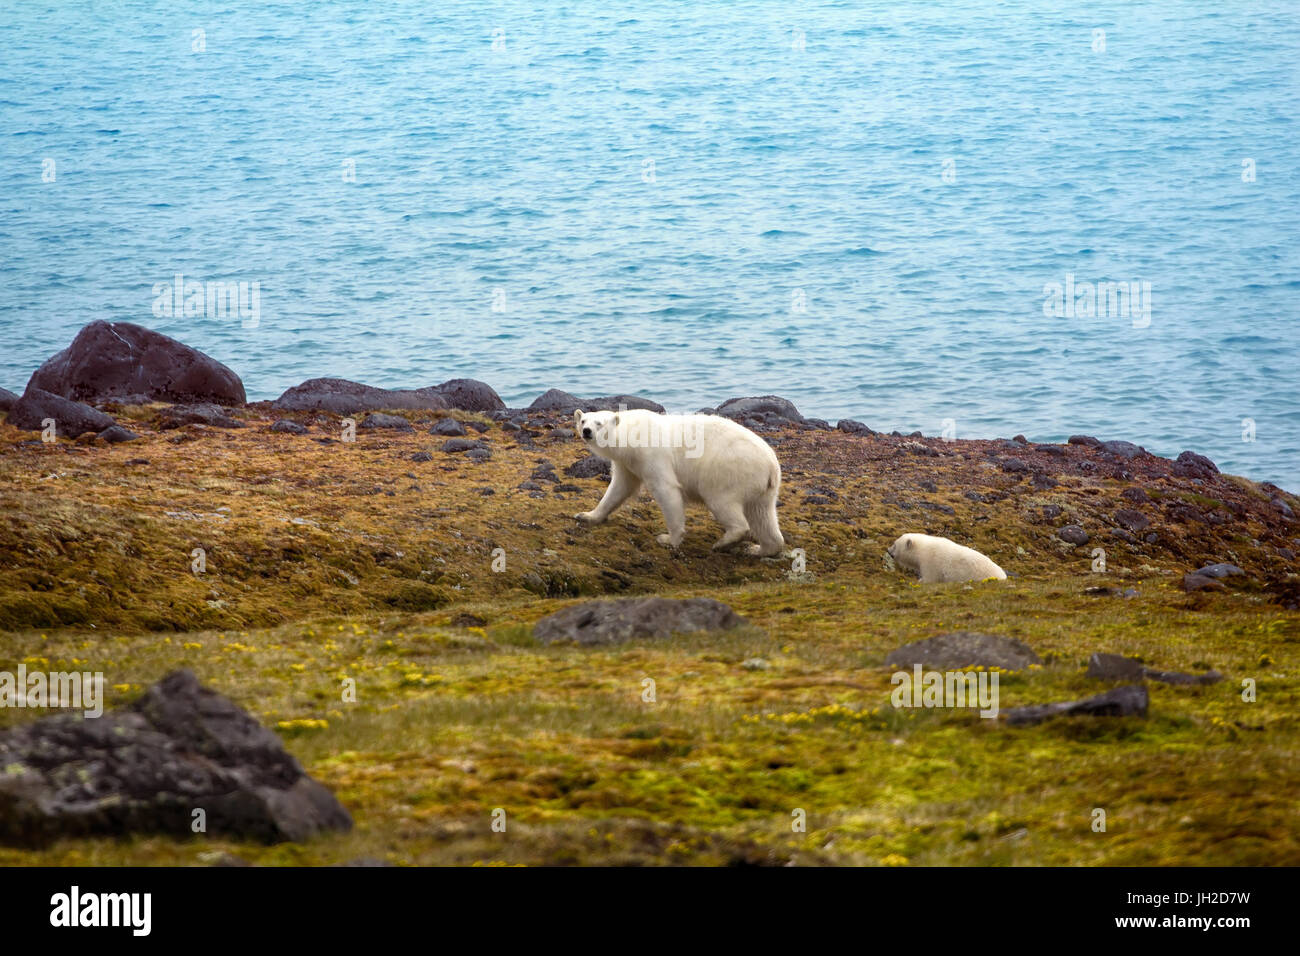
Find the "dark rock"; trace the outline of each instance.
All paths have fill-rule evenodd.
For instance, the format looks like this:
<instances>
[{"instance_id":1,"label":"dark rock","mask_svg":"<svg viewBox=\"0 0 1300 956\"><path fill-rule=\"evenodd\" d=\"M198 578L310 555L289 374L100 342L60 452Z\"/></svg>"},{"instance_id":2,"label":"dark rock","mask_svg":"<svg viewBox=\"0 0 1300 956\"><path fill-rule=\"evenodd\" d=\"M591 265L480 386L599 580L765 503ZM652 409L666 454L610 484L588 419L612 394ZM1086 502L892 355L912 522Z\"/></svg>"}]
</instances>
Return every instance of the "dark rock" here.
<instances>
[{"instance_id":1,"label":"dark rock","mask_svg":"<svg viewBox=\"0 0 1300 956\"><path fill-rule=\"evenodd\" d=\"M1012 441L1016 442L1022 445L1028 444L1028 439L1022 434L1013 437Z\"/></svg>"},{"instance_id":2,"label":"dark rock","mask_svg":"<svg viewBox=\"0 0 1300 956\"><path fill-rule=\"evenodd\" d=\"M758 415L771 415L781 420L801 425L805 424L805 419L791 402L778 396L768 395L755 397L735 398L729 399L718 406L716 414L723 417L739 420Z\"/></svg>"},{"instance_id":3,"label":"dark rock","mask_svg":"<svg viewBox=\"0 0 1300 956\"><path fill-rule=\"evenodd\" d=\"M526 480L520 483L518 490L535 491L539 491L543 489L537 482L530 480Z\"/></svg>"},{"instance_id":4,"label":"dark rock","mask_svg":"<svg viewBox=\"0 0 1300 956\"><path fill-rule=\"evenodd\" d=\"M1065 526L1058 530L1057 535L1061 540L1076 546L1080 546L1086 544L1089 539L1088 535L1077 523Z\"/></svg>"},{"instance_id":5,"label":"dark rock","mask_svg":"<svg viewBox=\"0 0 1300 956\"><path fill-rule=\"evenodd\" d=\"M1132 459L1145 452L1144 449L1130 442L1124 441L1107 441L1100 444L1101 449L1106 453L1126 459Z\"/></svg>"},{"instance_id":6,"label":"dark rock","mask_svg":"<svg viewBox=\"0 0 1300 956\"><path fill-rule=\"evenodd\" d=\"M609 396L601 398L581 399L559 389L550 389L532 402L528 407L527 412L549 412L557 415L572 416L575 410L580 409L584 411L617 411L621 408L634 409L644 409L659 413L664 413L664 407L652 401L637 396L621 395Z\"/></svg>"},{"instance_id":7,"label":"dark rock","mask_svg":"<svg viewBox=\"0 0 1300 956\"><path fill-rule=\"evenodd\" d=\"M590 455L564 468L564 474L569 477L584 478L609 477L611 470L611 466L608 460L595 455Z\"/></svg>"},{"instance_id":8,"label":"dark rock","mask_svg":"<svg viewBox=\"0 0 1300 956\"><path fill-rule=\"evenodd\" d=\"M1219 579L1236 576L1245 576L1246 572L1239 567L1229 563L1214 563L1198 569L1192 573L1196 575Z\"/></svg>"},{"instance_id":9,"label":"dark rock","mask_svg":"<svg viewBox=\"0 0 1300 956\"><path fill-rule=\"evenodd\" d=\"M831 425L826 421L822 419L812 418L805 418L804 423L805 427L820 430L833 430Z\"/></svg>"},{"instance_id":10,"label":"dark rock","mask_svg":"<svg viewBox=\"0 0 1300 956\"><path fill-rule=\"evenodd\" d=\"M485 448L474 448L465 453L465 457L471 460L482 462L491 459L491 453L489 449Z\"/></svg>"},{"instance_id":11,"label":"dark rock","mask_svg":"<svg viewBox=\"0 0 1300 956\"><path fill-rule=\"evenodd\" d=\"M932 493L936 493L938 489L936 484L932 481L928 479L923 479L918 482L918 487L927 492Z\"/></svg>"},{"instance_id":12,"label":"dark rock","mask_svg":"<svg viewBox=\"0 0 1300 956\"><path fill-rule=\"evenodd\" d=\"M1138 544L1138 539L1128 531L1121 528L1114 528L1110 530L1111 536L1119 539L1134 545Z\"/></svg>"},{"instance_id":13,"label":"dark rock","mask_svg":"<svg viewBox=\"0 0 1300 956\"><path fill-rule=\"evenodd\" d=\"M198 403L187 405L176 405L163 410L159 416L159 428L163 430L175 429L189 424L199 424L224 428L244 428L245 423L229 416L222 406L212 403Z\"/></svg>"},{"instance_id":14,"label":"dark rock","mask_svg":"<svg viewBox=\"0 0 1300 956\"><path fill-rule=\"evenodd\" d=\"M558 441L565 440L571 440L575 437L575 433L572 429L566 428L555 428L550 433L550 437L554 440Z\"/></svg>"},{"instance_id":15,"label":"dark rock","mask_svg":"<svg viewBox=\"0 0 1300 956\"><path fill-rule=\"evenodd\" d=\"M732 629L746 622L729 607L713 599L697 598L678 600L656 597L644 597L588 602L563 609L538 621L532 635L541 642L572 641L582 645L610 644L640 637L664 638L674 634Z\"/></svg>"},{"instance_id":16,"label":"dark rock","mask_svg":"<svg viewBox=\"0 0 1300 956\"><path fill-rule=\"evenodd\" d=\"M86 432L100 433L116 424L110 416L86 405L29 385L23 396L14 403L8 414L7 423L19 429L29 431L42 431L44 419L54 419L56 434L61 437L74 438Z\"/></svg>"},{"instance_id":17,"label":"dark rock","mask_svg":"<svg viewBox=\"0 0 1300 956\"><path fill-rule=\"evenodd\" d=\"M308 433L308 428L296 422L286 419L279 419L270 427L270 431L280 433L287 433L299 435Z\"/></svg>"},{"instance_id":18,"label":"dark rock","mask_svg":"<svg viewBox=\"0 0 1300 956\"><path fill-rule=\"evenodd\" d=\"M416 462L427 462L432 460L432 455L427 452L417 452L410 455L410 460Z\"/></svg>"},{"instance_id":19,"label":"dark rock","mask_svg":"<svg viewBox=\"0 0 1300 956\"><path fill-rule=\"evenodd\" d=\"M429 430L430 434L445 436L464 436L467 432L463 424L456 420L451 418L443 418L436 422Z\"/></svg>"},{"instance_id":20,"label":"dark rock","mask_svg":"<svg viewBox=\"0 0 1300 956\"><path fill-rule=\"evenodd\" d=\"M1116 654L1094 653L1090 658L1086 676L1093 679L1132 681L1149 680L1178 685L1209 685L1225 679L1220 672L1213 670L1201 675L1161 671L1146 666L1139 661Z\"/></svg>"},{"instance_id":21,"label":"dark rock","mask_svg":"<svg viewBox=\"0 0 1300 956\"><path fill-rule=\"evenodd\" d=\"M19 396L3 388L0 388L0 412L8 412L14 403L18 401Z\"/></svg>"},{"instance_id":22,"label":"dark rock","mask_svg":"<svg viewBox=\"0 0 1300 956\"><path fill-rule=\"evenodd\" d=\"M1289 503L1280 497L1275 497L1269 503L1280 512L1286 519L1294 519L1294 512Z\"/></svg>"},{"instance_id":23,"label":"dark rock","mask_svg":"<svg viewBox=\"0 0 1300 956\"><path fill-rule=\"evenodd\" d=\"M1011 473L1028 473L1034 470L1031 465L1021 459L1013 457L1008 457L1000 460L999 464L1003 471Z\"/></svg>"},{"instance_id":24,"label":"dark rock","mask_svg":"<svg viewBox=\"0 0 1300 956\"><path fill-rule=\"evenodd\" d=\"M1110 586L1093 586L1085 588L1083 592L1085 595L1097 597L1120 597L1125 599L1129 599L1138 596L1139 592L1135 589L1130 588L1126 589Z\"/></svg>"},{"instance_id":25,"label":"dark rock","mask_svg":"<svg viewBox=\"0 0 1300 956\"><path fill-rule=\"evenodd\" d=\"M1051 504L1042 506L1042 512L1045 519L1050 520L1054 520L1059 517L1063 513L1063 509L1060 505Z\"/></svg>"},{"instance_id":26,"label":"dark rock","mask_svg":"<svg viewBox=\"0 0 1300 956\"><path fill-rule=\"evenodd\" d=\"M239 377L224 364L170 337L132 323L95 321L82 328L69 346L44 362L33 375L28 385L74 400L90 402L144 395L147 400L178 403L213 402L223 405L244 405L247 398Z\"/></svg>"},{"instance_id":27,"label":"dark rock","mask_svg":"<svg viewBox=\"0 0 1300 956\"><path fill-rule=\"evenodd\" d=\"M1023 670L1034 664L1041 665L1042 660L1029 646L1016 639L974 632L958 631L903 645L886 656L885 665L897 668L911 668L918 664L932 669L955 670L978 666L993 667L1016 671Z\"/></svg>"},{"instance_id":28,"label":"dark rock","mask_svg":"<svg viewBox=\"0 0 1300 956\"><path fill-rule=\"evenodd\" d=\"M490 426L485 423L471 420L467 423L470 428L481 434L487 431Z\"/></svg>"},{"instance_id":29,"label":"dark rock","mask_svg":"<svg viewBox=\"0 0 1300 956\"><path fill-rule=\"evenodd\" d=\"M1036 473L1032 475L1031 483L1034 489L1039 490L1048 490L1058 486L1059 482L1054 476L1043 473Z\"/></svg>"},{"instance_id":30,"label":"dark rock","mask_svg":"<svg viewBox=\"0 0 1300 956\"><path fill-rule=\"evenodd\" d=\"M119 425L113 425L98 434L99 439L109 443L119 443L138 440L140 436L132 431Z\"/></svg>"},{"instance_id":31,"label":"dark rock","mask_svg":"<svg viewBox=\"0 0 1300 956\"><path fill-rule=\"evenodd\" d=\"M569 483L562 483L556 485L553 491L557 493L570 493L581 492L584 490L579 486Z\"/></svg>"},{"instance_id":32,"label":"dark rock","mask_svg":"<svg viewBox=\"0 0 1300 956\"><path fill-rule=\"evenodd\" d=\"M454 379L435 386L434 390L443 397L448 407L464 411L489 412L505 409L505 405L495 390L483 382L471 379Z\"/></svg>"},{"instance_id":33,"label":"dark rock","mask_svg":"<svg viewBox=\"0 0 1300 956\"><path fill-rule=\"evenodd\" d=\"M1122 497L1131 502L1140 504L1151 501L1150 497L1144 489L1140 487L1131 487L1125 489L1120 493Z\"/></svg>"},{"instance_id":34,"label":"dark rock","mask_svg":"<svg viewBox=\"0 0 1300 956\"><path fill-rule=\"evenodd\" d=\"M1218 467L1208 458L1190 451L1184 451L1177 457L1171 470L1175 476L1205 479L1211 478L1220 473Z\"/></svg>"},{"instance_id":35,"label":"dark rock","mask_svg":"<svg viewBox=\"0 0 1300 956\"><path fill-rule=\"evenodd\" d=\"M1053 703L1014 708L1005 712L1007 724L1014 726L1034 725L1054 716L1088 716L1101 717L1146 716L1149 704L1149 696L1145 685L1137 684L1119 687L1101 694L1078 701Z\"/></svg>"},{"instance_id":36,"label":"dark rock","mask_svg":"<svg viewBox=\"0 0 1300 956\"><path fill-rule=\"evenodd\" d=\"M343 415L380 410L441 410L448 408L448 403L436 387L407 390L382 389L347 380L335 378L315 378L287 390L271 404L273 409L284 411L321 410Z\"/></svg>"},{"instance_id":37,"label":"dark rock","mask_svg":"<svg viewBox=\"0 0 1300 956\"><path fill-rule=\"evenodd\" d=\"M1226 590L1225 586L1218 580L1212 577L1188 572L1183 578L1182 585L1184 591L1190 593L1198 591L1222 591Z\"/></svg>"},{"instance_id":38,"label":"dark rock","mask_svg":"<svg viewBox=\"0 0 1300 956\"><path fill-rule=\"evenodd\" d=\"M482 441L465 438L451 438L444 442L440 448L443 453L460 453L475 450L486 449L486 445Z\"/></svg>"},{"instance_id":39,"label":"dark rock","mask_svg":"<svg viewBox=\"0 0 1300 956\"><path fill-rule=\"evenodd\" d=\"M356 426L361 429L389 429L403 431L413 431L412 425L409 420L404 417L379 413L370 413Z\"/></svg>"},{"instance_id":40,"label":"dark rock","mask_svg":"<svg viewBox=\"0 0 1300 956\"><path fill-rule=\"evenodd\" d=\"M203 809L209 835L271 842L304 840L326 831L351 829L351 817L328 790L306 775L278 738L230 700L200 685L193 673L183 669L167 675L130 707L89 719L76 715L54 715L0 734L0 841L39 847L61 838L159 833L191 838L192 810Z\"/></svg>"},{"instance_id":41,"label":"dark rock","mask_svg":"<svg viewBox=\"0 0 1300 956\"><path fill-rule=\"evenodd\" d=\"M1100 447L1102 442L1094 437L1085 435L1072 435L1067 440L1067 444L1074 445L1079 445L1091 447Z\"/></svg>"},{"instance_id":42,"label":"dark rock","mask_svg":"<svg viewBox=\"0 0 1300 956\"><path fill-rule=\"evenodd\" d=\"M504 431L511 432L516 432L521 431L522 427L520 424L514 421L504 421L501 426Z\"/></svg>"},{"instance_id":43,"label":"dark rock","mask_svg":"<svg viewBox=\"0 0 1300 956\"><path fill-rule=\"evenodd\" d=\"M804 503L818 505L829 505L834 503L833 499L823 495L809 494L804 497Z\"/></svg>"},{"instance_id":44,"label":"dark rock","mask_svg":"<svg viewBox=\"0 0 1300 956\"><path fill-rule=\"evenodd\" d=\"M1150 522L1148 518L1140 512L1133 509L1120 509L1115 512L1114 520L1122 527L1131 531L1140 532L1149 526Z\"/></svg>"},{"instance_id":45,"label":"dark rock","mask_svg":"<svg viewBox=\"0 0 1300 956\"><path fill-rule=\"evenodd\" d=\"M839 431L854 435L873 435L877 433L863 423L859 421L847 419L840 419L836 426Z\"/></svg>"}]
</instances>

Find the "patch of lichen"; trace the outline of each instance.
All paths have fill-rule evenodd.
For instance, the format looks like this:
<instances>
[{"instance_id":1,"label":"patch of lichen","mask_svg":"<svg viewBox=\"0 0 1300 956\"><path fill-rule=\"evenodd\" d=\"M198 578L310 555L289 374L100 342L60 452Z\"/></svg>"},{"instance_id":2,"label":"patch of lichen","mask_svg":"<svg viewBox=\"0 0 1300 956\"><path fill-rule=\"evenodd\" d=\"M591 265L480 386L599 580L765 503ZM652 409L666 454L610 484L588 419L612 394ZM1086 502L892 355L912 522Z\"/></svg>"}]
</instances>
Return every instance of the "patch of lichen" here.
<instances>
[{"instance_id":1,"label":"patch of lichen","mask_svg":"<svg viewBox=\"0 0 1300 956\"><path fill-rule=\"evenodd\" d=\"M596 529L572 521L597 501L603 481L561 476L584 452L541 426L532 447L494 426L484 436L493 458L480 464L438 450L443 440L425 433L358 434L356 443L320 444L312 438L338 437L335 419L318 417L307 436L268 433L269 418L250 415L250 428L150 432L147 409L132 424L144 437L128 445L23 445L28 436L0 427L0 667L103 670L112 707L130 702L152 681L181 665L276 729L307 770L337 793L357 821L353 833L269 848L220 838L67 840L39 852L0 848L0 864L206 864L236 857L260 865L345 863L358 857L396 863L1300 864L1300 614L1283 608L1268 589L1185 595L1178 585L1196 562L1232 560L1262 582L1282 581L1294 568L1278 553L1289 539L1270 509L1271 496L1227 477L1209 490L1172 481L1057 472L1058 485L1035 489L1023 476L1006 473L980 442L939 445L938 456L905 448L900 440L791 432L777 437L785 472L781 523L791 546L805 550L807 571L794 574L790 561L711 553L712 520L693 511L680 555L655 546L658 508L641 500ZM1088 696L1106 687L1083 674L1088 656L1098 650L1136 656L1163 670L1199 671L1213 666L1228 676L1208 688L1151 684L1151 713L1145 720L1058 720L1020 730L954 710L895 710L885 657L895 646L956 628L996 632L1028 642L1046 661L1040 669L1000 675L1001 707ZM633 642L616 648L542 647L530 637L532 622L575 599L571 595L696 594L725 600L750 622L730 633ZM980 548L1017 576L1007 582L924 587L882 566L886 545L906 530L937 532ZM1199 506L1178 491L1216 501L1232 520L1223 525L1168 519L1164 498ZM1151 517L1155 543L1109 535L1114 509L1133 506ZM561 479L582 489L517 488L547 458ZM1054 531L1069 520L1095 537L1080 549L1063 544ZM1136 483L1163 494L1137 506L1118 495ZM1098 584L1136 589L1135 598L1084 594ZM0 709L0 727L32 719L30 710ZM1092 548L1108 551L1105 573L1094 572ZM207 570L190 570L194 548L204 548ZM1071 449L1067 464L1094 459L1091 449ZM1094 809L1105 809L1106 833L1093 832ZM1258 700L1242 700L1243 680L1254 680ZM492 829L494 811L504 811L504 833Z\"/></svg>"}]
</instances>

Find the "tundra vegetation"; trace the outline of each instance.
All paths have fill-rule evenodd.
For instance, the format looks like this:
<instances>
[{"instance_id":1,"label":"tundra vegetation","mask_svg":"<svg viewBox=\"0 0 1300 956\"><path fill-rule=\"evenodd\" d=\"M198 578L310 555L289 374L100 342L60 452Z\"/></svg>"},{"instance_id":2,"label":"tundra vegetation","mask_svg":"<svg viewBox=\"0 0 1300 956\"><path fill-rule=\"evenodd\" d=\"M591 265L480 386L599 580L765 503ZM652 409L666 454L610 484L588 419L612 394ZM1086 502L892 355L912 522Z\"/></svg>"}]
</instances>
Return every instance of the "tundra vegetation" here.
<instances>
[{"instance_id":1,"label":"tundra vegetation","mask_svg":"<svg viewBox=\"0 0 1300 956\"><path fill-rule=\"evenodd\" d=\"M277 414L257 403L231 412L247 427L159 426L159 404L110 408L138 441L41 441L0 424L0 669L103 671L108 708L124 706L165 673L184 666L278 732L309 773L336 793L355 819L353 832L270 846L201 836L65 839L39 850L0 847L0 864L331 864L362 860L407 864L875 864L1219 865L1300 864L1300 623L1291 494L1229 475L1177 475L1166 458L1114 456L1099 446L922 439L788 427L766 431L782 462L781 529L803 563L710 551L717 530L701 511L678 554L655 544L662 516L645 496L599 527L580 526L571 515L598 502L605 480L563 474L586 453L561 416L532 415L520 429L476 413L393 410L414 428L358 429L355 442L340 441L340 416L317 412ZM1099 694L1107 685L1084 675L1094 651L1134 656L1159 671L1221 671L1227 679L1201 687L1151 682L1147 718L1060 718L1017 729L963 710L892 707L888 653L903 644L958 629L1005 635L1026 642L1045 664L1000 675L1001 709ZM594 647L537 643L531 628L540 617L583 599L644 595L718 598L748 620L741 628ZM883 565L884 549L905 530L939 534L982 551L1013 575L1008 581L926 586ZM1226 561L1247 573L1185 591L1185 573ZM448 450L429 427L450 416L468 426L464 451ZM0 729L33 719L31 710L4 708ZM269 429L283 416L307 426L306 435ZM1082 528L1086 544L1061 539L1066 525Z\"/></svg>"}]
</instances>

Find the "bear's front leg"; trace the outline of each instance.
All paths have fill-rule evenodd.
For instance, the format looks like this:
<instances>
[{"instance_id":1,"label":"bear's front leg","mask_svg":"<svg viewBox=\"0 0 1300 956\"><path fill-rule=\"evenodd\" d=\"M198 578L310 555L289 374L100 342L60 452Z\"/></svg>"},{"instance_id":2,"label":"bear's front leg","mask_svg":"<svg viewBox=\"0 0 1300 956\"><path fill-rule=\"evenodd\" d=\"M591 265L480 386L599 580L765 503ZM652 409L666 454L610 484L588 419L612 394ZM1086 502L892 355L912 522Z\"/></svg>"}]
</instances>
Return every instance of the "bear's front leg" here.
<instances>
[{"instance_id":1,"label":"bear's front leg","mask_svg":"<svg viewBox=\"0 0 1300 956\"><path fill-rule=\"evenodd\" d=\"M604 495L596 508L591 511L575 514L574 518L585 523L598 524L606 520L610 514L638 492L641 486L640 480L630 470L615 463L611 464L611 481Z\"/></svg>"},{"instance_id":2,"label":"bear's front leg","mask_svg":"<svg viewBox=\"0 0 1300 956\"><path fill-rule=\"evenodd\" d=\"M668 530L666 534L657 535L657 543L677 549L680 545L685 533L685 504L680 488L675 481L664 479L653 480L647 478L647 484L660 507Z\"/></svg>"}]
</instances>

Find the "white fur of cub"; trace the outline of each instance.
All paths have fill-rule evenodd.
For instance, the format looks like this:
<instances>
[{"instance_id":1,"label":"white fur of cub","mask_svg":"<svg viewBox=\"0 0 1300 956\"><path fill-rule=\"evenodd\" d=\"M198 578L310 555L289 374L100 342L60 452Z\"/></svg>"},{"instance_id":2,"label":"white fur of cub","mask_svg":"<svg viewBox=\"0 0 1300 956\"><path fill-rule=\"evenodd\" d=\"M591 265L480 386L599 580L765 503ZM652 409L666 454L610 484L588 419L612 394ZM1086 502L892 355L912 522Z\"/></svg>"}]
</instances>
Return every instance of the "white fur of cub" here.
<instances>
[{"instance_id":1,"label":"white fur of cub","mask_svg":"<svg viewBox=\"0 0 1300 956\"><path fill-rule=\"evenodd\" d=\"M900 536L886 551L897 565L907 570L916 572L923 583L959 582L1006 578L1006 574L997 564L981 553L945 538L917 533L908 533Z\"/></svg>"},{"instance_id":2,"label":"white fur of cub","mask_svg":"<svg viewBox=\"0 0 1300 956\"><path fill-rule=\"evenodd\" d=\"M730 547L751 536L757 543L748 552L759 557L779 554L784 547L776 510L781 475L779 462L772 448L757 435L730 419L709 415L662 415L644 410L574 412L576 433L593 453L611 462L611 481L596 509L573 516L581 522L599 523L646 486L662 510L668 532L657 537L658 542L677 549L685 533L685 504L704 504L724 528L723 536L712 546L716 550Z\"/></svg>"}]
</instances>

